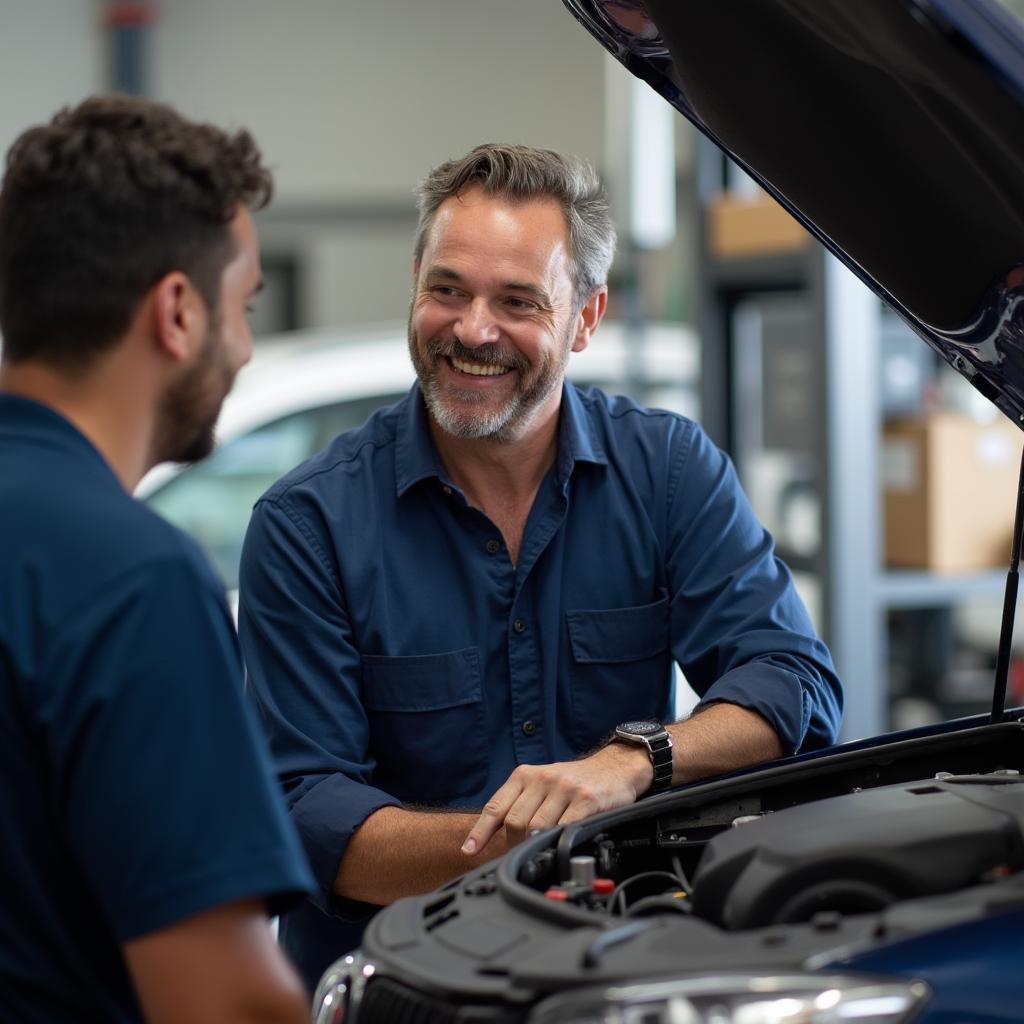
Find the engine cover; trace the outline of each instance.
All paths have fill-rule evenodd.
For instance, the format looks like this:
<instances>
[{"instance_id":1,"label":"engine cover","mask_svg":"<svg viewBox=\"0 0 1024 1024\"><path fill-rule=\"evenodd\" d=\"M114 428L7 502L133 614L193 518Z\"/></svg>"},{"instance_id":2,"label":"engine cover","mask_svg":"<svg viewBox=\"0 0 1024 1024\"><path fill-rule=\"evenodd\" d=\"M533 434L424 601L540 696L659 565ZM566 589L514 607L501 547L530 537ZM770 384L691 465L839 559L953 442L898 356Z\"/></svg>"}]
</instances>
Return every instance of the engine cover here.
<instances>
[{"instance_id":1,"label":"engine cover","mask_svg":"<svg viewBox=\"0 0 1024 1024\"><path fill-rule=\"evenodd\" d=\"M1018 776L996 775L947 778L861 791L793 807L719 834L707 843L693 880L693 908L696 915L732 931L807 920L826 910L849 914L876 911L899 900L954 891L978 881L989 872L1024 867L1024 784Z\"/></svg>"}]
</instances>

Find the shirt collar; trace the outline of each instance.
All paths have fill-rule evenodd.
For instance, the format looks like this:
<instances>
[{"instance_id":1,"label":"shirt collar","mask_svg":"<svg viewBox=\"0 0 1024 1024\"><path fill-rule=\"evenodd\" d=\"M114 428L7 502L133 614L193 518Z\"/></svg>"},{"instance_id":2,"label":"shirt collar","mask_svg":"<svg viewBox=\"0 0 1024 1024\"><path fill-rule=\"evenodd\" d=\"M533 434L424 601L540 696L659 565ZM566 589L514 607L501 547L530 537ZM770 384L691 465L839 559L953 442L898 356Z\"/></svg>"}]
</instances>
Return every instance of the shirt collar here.
<instances>
[{"instance_id":1,"label":"shirt collar","mask_svg":"<svg viewBox=\"0 0 1024 1024\"><path fill-rule=\"evenodd\" d=\"M444 469L430 434L427 413L419 384L414 383L409 393L401 403L396 430L396 481L397 495L401 497L412 486L424 479L433 477L445 479Z\"/></svg>"},{"instance_id":2,"label":"shirt collar","mask_svg":"<svg viewBox=\"0 0 1024 1024\"><path fill-rule=\"evenodd\" d=\"M607 465L607 456L595 430L595 426L582 400L580 391L572 383L564 381L560 413L558 465L559 480L563 482L569 478L576 462L589 462L602 465Z\"/></svg>"},{"instance_id":3,"label":"shirt collar","mask_svg":"<svg viewBox=\"0 0 1024 1024\"><path fill-rule=\"evenodd\" d=\"M70 448L85 454L101 467L123 488L113 469L90 439L64 415L45 403L20 395L8 392L0 392L0 435L8 432L22 440Z\"/></svg>"},{"instance_id":4,"label":"shirt collar","mask_svg":"<svg viewBox=\"0 0 1024 1024\"><path fill-rule=\"evenodd\" d=\"M403 401L397 423L396 444L396 489L399 497L421 480L435 478L450 484L430 434L427 411L417 382ZM563 385L560 413L557 465L559 481L563 482L570 477L576 462L607 463L607 457L576 387L567 381Z\"/></svg>"}]
</instances>

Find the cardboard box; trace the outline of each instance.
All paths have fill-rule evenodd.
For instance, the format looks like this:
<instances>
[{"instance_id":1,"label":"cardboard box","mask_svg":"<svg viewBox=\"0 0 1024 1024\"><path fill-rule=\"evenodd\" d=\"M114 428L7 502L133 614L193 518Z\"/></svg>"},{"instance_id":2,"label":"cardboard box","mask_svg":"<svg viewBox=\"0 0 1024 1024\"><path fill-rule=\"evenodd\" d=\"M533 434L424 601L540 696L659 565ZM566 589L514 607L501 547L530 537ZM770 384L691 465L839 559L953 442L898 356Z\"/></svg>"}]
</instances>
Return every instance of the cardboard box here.
<instances>
[{"instance_id":1,"label":"cardboard box","mask_svg":"<svg viewBox=\"0 0 1024 1024\"><path fill-rule=\"evenodd\" d=\"M707 209L708 250L713 257L720 259L756 256L801 250L811 242L811 236L789 213L765 193L761 193L754 197L723 195L711 201Z\"/></svg>"},{"instance_id":2,"label":"cardboard box","mask_svg":"<svg viewBox=\"0 0 1024 1024\"><path fill-rule=\"evenodd\" d=\"M1006 567L1009 563L1018 478L1024 434L1002 415L990 423L981 423L960 413L942 412L888 424L883 431L882 467L886 564L890 566L956 573Z\"/></svg>"}]
</instances>

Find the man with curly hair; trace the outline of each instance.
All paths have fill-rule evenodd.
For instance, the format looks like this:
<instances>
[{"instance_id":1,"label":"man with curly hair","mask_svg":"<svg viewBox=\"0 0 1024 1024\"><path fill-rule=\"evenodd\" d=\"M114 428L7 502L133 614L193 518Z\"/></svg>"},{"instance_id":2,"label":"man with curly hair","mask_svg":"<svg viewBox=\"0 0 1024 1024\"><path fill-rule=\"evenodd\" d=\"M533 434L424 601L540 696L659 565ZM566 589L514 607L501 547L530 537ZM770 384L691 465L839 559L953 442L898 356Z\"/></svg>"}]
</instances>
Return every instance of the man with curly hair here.
<instances>
[{"instance_id":1,"label":"man with curly hair","mask_svg":"<svg viewBox=\"0 0 1024 1024\"><path fill-rule=\"evenodd\" d=\"M308 1012L301 985L274 942L266 915L293 902L309 885L308 868L286 820L258 733L243 699L240 657L222 589L194 543L130 496L144 472L162 460L192 461L210 452L217 415L236 373L252 353L246 310L262 279L252 212L269 201L273 185L252 136L187 121L165 105L128 97L93 98L24 133L9 150L0 199L0 774L7 840L0 847L0 1019L24 1021L300 1022Z\"/></svg>"}]
</instances>

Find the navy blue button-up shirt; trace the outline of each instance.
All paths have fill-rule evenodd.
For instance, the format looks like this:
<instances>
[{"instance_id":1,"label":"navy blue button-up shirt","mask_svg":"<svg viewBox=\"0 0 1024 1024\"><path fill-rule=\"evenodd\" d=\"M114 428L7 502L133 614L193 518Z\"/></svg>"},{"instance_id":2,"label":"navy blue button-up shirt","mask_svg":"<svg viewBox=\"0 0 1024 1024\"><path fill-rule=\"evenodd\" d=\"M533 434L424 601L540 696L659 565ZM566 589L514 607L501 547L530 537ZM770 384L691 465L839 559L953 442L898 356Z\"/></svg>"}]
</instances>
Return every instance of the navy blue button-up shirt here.
<instances>
[{"instance_id":1,"label":"navy blue button-up shirt","mask_svg":"<svg viewBox=\"0 0 1024 1024\"><path fill-rule=\"evenodd\" d=\"M318 907L293 912L283 924L283 941L309 978L359 939L361 925L341 920L352 907L331 897L331 889L346 842L368 814L388 803L480 807L519 764L568 760L596 746L621 720L670 716L674 659L705 701L727 701L757 710L775 727L787 752L827 745L836 739L842 696L828 652L814 632L789 576L747 503L730 463L692 420L565 384L556 459L534 499L515 566L495 524L468 503L445 471L431 439L419 388L281 479L255 506L241 567L240 632L254 699L262 714L298 829L320 885Z\"/></svg>"}]
</instances>

